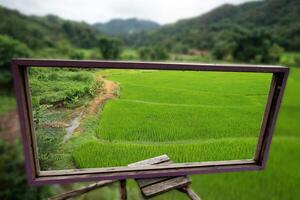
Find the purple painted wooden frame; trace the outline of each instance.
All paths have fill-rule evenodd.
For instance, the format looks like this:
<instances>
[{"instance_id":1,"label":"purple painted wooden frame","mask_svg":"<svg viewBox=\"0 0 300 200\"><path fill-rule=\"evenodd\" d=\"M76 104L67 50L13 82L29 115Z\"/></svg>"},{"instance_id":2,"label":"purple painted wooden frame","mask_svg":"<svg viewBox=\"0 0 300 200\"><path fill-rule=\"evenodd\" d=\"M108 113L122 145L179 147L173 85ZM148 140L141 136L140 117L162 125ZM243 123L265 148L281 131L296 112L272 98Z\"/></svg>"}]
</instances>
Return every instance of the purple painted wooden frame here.
<instances>
[{"instance_id":1,"label":"purple painted wooden frame","mask_svg":"<svg viewBox=\"0 0 300 200\"><path fill-rule=\"evenodd\" d=\"M276 66L254 65L211 64L172 63L148 62L107 61L86 61L64 60L48 60L26 59L14 59L12 62L12 70L17 100L22 139L24 150L27 179L29 183L33 185L63 183L70 183L84 181L94 181L116 179L157 177L196 174L200 174L254 170L260 170L265 168L269 153L270 146L279 109L284 92L289 72L288 67ZM117 69L174 70L199 71L243 72L264 73L272 73L273 75L268 98L256 151L254 159L248 160L215 161L211 162L177 163L164 166L130 167L116 167L88 169L76 169L68 170L40 171L37 157L36 144L36 140L33 131L32 118L27 76L27 67L44 67L95 68Z\"/></svg>"}]
</instances>

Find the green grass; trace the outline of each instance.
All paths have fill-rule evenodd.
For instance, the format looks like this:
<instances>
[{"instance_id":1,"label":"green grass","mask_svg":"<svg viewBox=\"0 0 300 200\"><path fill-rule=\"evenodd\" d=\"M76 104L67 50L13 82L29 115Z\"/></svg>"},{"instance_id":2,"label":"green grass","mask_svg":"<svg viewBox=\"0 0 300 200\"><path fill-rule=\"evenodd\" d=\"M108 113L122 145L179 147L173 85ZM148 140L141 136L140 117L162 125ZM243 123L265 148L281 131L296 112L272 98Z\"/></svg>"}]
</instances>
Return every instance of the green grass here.
<instances>
[{"instance_id":1,"label":"green grass","mask_svg":"<svg viewBox=\"0 0 300 200\"><path fill-rule=\"evenodd\" d=\"M272 199L277 200L283 199L294 200L299 199L300 191L300 174L298 170L300 162L300 154L298 153L300 149L300 138L290 137L275 137L271 149L271 155L267 165L267 169L264 171L217 174L203 175L196 175L192 176L192 187L203 199L222 200L232 199L247 200L253 199L260 200ZM156 200L186 200L189 199L179 193L174 191L153 199ZM136 197L131 199L139 199L137 195Z\"/></svg>"},{"instance_id":2,"label":"green grass","mask_svg":"<svg viewBox=\"0 0 300 200\"><path fill-rule=\"evenodd\" d=\"M73 152L73 155L76 160L77 167L83 168L124 166L128 164L160 155L167 154L175 163L184 162L195 162L204 161L225 160L229 160L234 158L245 159L251 158L255 149L256 142L256 138L229 138L225 139L204 140L188 142L164 144L158 143L145 144L127 143L122 142L116 143L107 143L98 141L92 141L84 143Z\"/></svg>"},{"instance_id":3,"label":"green grass","mask_svg":"<svg viewBox=\"0 0 300 200\"><path fill-rule=\"evenodd\" d=\"M300 53L298 52L289 52L282 54L282 56L280 58L280 62L283 66L284 65L292 67L300 67Z\"/></svg>"},{"instance_id":4,"label":"green grass","mask_svg":"<svg viewBox=\"0 0 300 200\"><path fill-rule=\"evenodd\" d=\"M84 108L95 95L97 95L96 91L101 87L101 83L95 78L96 71L93 70L48 68L36 67L29 70L29 85L33 109L33 118L35 126L35 131L37 139L40 166L42 170L56 169L61 167L68 168L73 168L74 166L69 153L64 152L63 147L63 142L66 131L65 129L73 118L80 112L79 110Z\"/></svg>"},{"instance_id":5,"label":"green grass","mask_svg":"<svg viewBox=\"0 0 300 200\"><path fill-rule=\"evenodd\" d=\"M297 170L300 164L300 159L299 155L300 147L300 137L279 137L275 135L271 148L270 158L268 162L266 170L262 171L254 172L226 173L222 174L196 175L191 176L192 180L192 187L203 199L222 200L230 200L234 199L249 200L255 199L260 200L271 199L278 200L282 199L295 200L299 200L300 190L298 189L300 186L300 174ZM119 199L119 183L111 186L102 188L94 191L83 196L83 199L96 199L106 200ZM172 191L152 199L157 200L189 200L186 196L181 193L176 191ZM139 190L135 182L130 179L127 186L128 194L128 199L133 200L137 200L141 199ZM282 124L280 120L278 124Z\"/></svg>"},{"instance_id":6,"label":"green grass","mask_svg":"<svg viewBox=\"0 0 300 200\"><path fill-rule=\"evenodd\" d=\"M300 100L299 102L300 96L300 68L292 68L290 74L285 94L279 116L278 122L276 128L277 132L275 133L280 136L289 136L300 137L299 131L297 130L300 130L300 123L299 125L300 117Z\"/></svg>"},{"instance_id":7,"label":"green grass","mask_svg":"<svg viewBox=\"0 0 300 200\"><path fill-rule=\"evenodd\" d=\"M113 101L105 105L101 120L97 128L97 134L99 138L111 141L128 141L151 142L165 142L203 139L231 137L254 137L258 135L261 116L263 108L259 106L235 107L212 107L172 105L164 104L128 102L121 101ZM216 123L221 120L223 123Z\"/></svg>"},{"instance_id":8,"label":"green grass","mask_svg":"<svg viewBox=\"0 0 300 200\"><path fill-rule=\"evenodd\" d=\"M279 115L278 122L276 126L275 136L271 146L270 157L268 161L266 170L254 172L247 172L201 175L192 175L192 187L203 199L222 200L230 199L248 200L252 199L263 200L269 199L278 200L276 199L298 200L300 195L300 175L299 171L300 161L300 137L299 133L300 127L300 75L300 69L292 67L283 103ZM104 200L117 199L116 194L119 194L118 185L101 189L85 196L86 199L92 199L96 197ZM176 191L173 191L152 199L159 200L171 200L178 199L187 200L187 197ZM139 190L137 186L133 181L129 181L128 190L129 199L134 200L140 199ZM114 155L121 159L119 154Z\"/></svg>"},{"instance_id":9,"label":"green grass","mask_svg":"<svg viewBox=\"0 0 300 200\"><path fill-rule=\"evenodd\" d=\"M119 98L106 103L97 121L91 124L94 134L96 133L97 140L94 139L75 148L73 154L76 166L81 168L90 167L102 167L126 165L132 162L167 153L175 162L186 162L220 160L251 159L254 154L258 135L271 79L271 74L200 72L196 72L125 70L106 70L102 72L110 79L118 83L121 89Z\"/></svg>"},{"instance_id":10,"label":"green grass","mask_svg":"<svg viewBox=\"0 0 300 200\"><path fill-rule=\"evenodd\" d=\"M51 127L43 128L40 127L35 130L37 139L38 149L38 153L39 157L38 157L41 170L46 170L55 169L56 165L56 162L60 159L58 154L59 150L61 147L61 143L65 134L65 130L62 128L53 128ZM65 166L68 163L64 163Z\"/></svg>"},{"instance_id":11,"label":"green grass","mask_svg":"<svg viewBox=\"0 0 300 200\"><path fill-rule=\"evenodd\" d=\"M32 101L33 106L44 105L56 105L61 104L65 106L70 105L77 105L83 102L79 101L85 98L82 97L89 97L94 95L95 91L99 85L95 80L93 71L73 69L69 70L68 69L50 68L35 67L30 69L29 74L29 83Z\"/></svg>"}]
</instances>

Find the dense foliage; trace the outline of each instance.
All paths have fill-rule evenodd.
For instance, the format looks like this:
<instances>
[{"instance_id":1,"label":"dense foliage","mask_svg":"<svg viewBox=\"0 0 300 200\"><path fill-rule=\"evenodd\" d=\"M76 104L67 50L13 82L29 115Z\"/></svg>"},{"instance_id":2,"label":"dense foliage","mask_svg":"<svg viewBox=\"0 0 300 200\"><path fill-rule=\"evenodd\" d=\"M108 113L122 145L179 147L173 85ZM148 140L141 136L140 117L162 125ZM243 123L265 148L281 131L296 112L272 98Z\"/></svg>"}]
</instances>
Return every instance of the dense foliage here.
<instances>
[{"instance_id":1,"label":"dense foliage","mask_svg":"<svg viewBox=\"0 0 300 200\"><path fill-rule=\"evenodd\" d=\"M38 144L39 160L41 169L50 169L59 158L55 153L59 151L65 134L65 124L67 124L66 116L79 107L84 106L95 96L98 95L99 90L101 87L102 82L96 79L94 70L93 70L50 68L40 68L31 68L29 72L29 84L33 109L33 117Z\"/></svg>"},{"instance_id":2,"label":"dense foliage","mask_svg":"<svg viewBox=\"0 0 300 200\"><path fill-rule=\"evenodd\" d=\"M165 60L169 58L169 55L167 51L163 46L158 46L158 45L154 47L143 47L139 49L139 57L143 60Z\"/></svg>"},{"instance_id":3,"label":"dense foliage","mask_svg":"<svg viewBox=\"0 0 300 200\"><path fill-rule=\"evenodd\" d=\"M280 61L280 57L284 50L277 44L275 39L267 32L259 29L254 31L241 30L235 32L234 36L227 36L226 33L220 35L212 51L212 52L216 59L221 60L226 60L230 61L235 60L243 62L262 63L277 63Z\"/></svg>"},{"instance_id":4,"label":"dense foliage","mask_svg":"<svg viewBox=\"0 0 300 200\"><path fill-rule=\"evenodd\" d=\"M27 45L12 38L8 36L2 35L0 35L0 85L7 85L11 82L10 71L10 63L12 58L21 57L27 57L31 55L30 50L27 46Z\"/></svg>"},{"instance_id":5,"label":"dense foliage","mask_svg":"<svg viewBox=\"0 0 300 200\"><path fill-rule=\"evenodd\" d=\"M43 17L31 16L27 16L22 14L17 11L10 10L0 6L0 34L8 35L13 38L18 40L26 44L31 48L35 49L49 47L57 47L59 43L63 41L68 42L71 46L84 48L88 48L95 47L95 40L99 35L103 35L89 25L85 23L79 22L68 21L52 15L50 15Z\"/></svg>"},{"instance_id":6,"label":"dense foliage","mask_svg":"<svg viewBox=\"0 0 300 200\"><path fill-rule=\"evenodd\" d=\"M96 91L101 85L96 81L92 71L78 69L44 68L31 68L29 73L30 81L29 79L30 86L30 90L32 98L32 103L35 108L41 105L63 106L67 107L76 104L80 103L79 100L83 97L92 97L95 95Z\"/></svg>"},{"instance_id":7,"label":"dense foliage","mask_svg":"<svg viewBox=\"0 0 300 200\"><path fill-rule=\"evenodd\" d=\"M0 200L22 200L26 199L27 200L44 199L51 194L49 188L45 187L32 187L28 186L25 174L24 163L23 155L21 145L19 142L14 144L10 144L0 139Z\"/></svg>"},{"instance_id":8,"label":"dense foliage","mask_svg":"<svg viewBox=\"0 0 300 200\"><path fill-rule=\"evenodd\" d=\"M122 48L121 49L122 44L119 39L106 36L91 26L85 23L65 20L53 15L49 15L44 17L30 16L25 15L13 10L8 9L0 6L0 84L10 84L10 74L9 70L10 66L10 62L12 58L21 57L54 58L87 59L98 59L105 58L114 59L120 56Z\"/></svg>"},{"instance_id":9,"label":"dense foliage","mask_svg":"<svg viewBox=\"0 0 300 200\"><path fill-rule=\"evenodd\" d=\"M151 46L157 44L165 46L168 50L173 51L183 50L187 48L191 49L210 50L223 46L224 50L230 49L233 44L229 42L232 38L236 38L236 33L242 30L247 32L251 35L255 35L255 30L262 29L272 37L271 43L276 43L280 46L289 51L293 51L300 50L300 0L267 0L263 1L250 2L235 6L227 4L217 8L208 13L201 16L185 20L181 20L174 24L163 26L157 30L133 35L126 40L127 44L138 47L143 46ZM249 43L243 44L244 48L248 48ZM235 41L235 43L244 41ZM263 46L263 43L257 45ZM250 37L249 39L254 39Z\"/></svg>"},{"instance_id":10,"label":"dense foliage","mask_svg":"<svg viewBox=\"0 0 300 200\"><path fill-rule=\"evenodd\" d=\"M103 37L98 40L98 42L99 46L101 54L102 52L102 57L105 59L109 59L113 60L114 59L118 59L121 53L122 49L122 41L118 39L112 38Z\"/></svg>"}]
</instances>

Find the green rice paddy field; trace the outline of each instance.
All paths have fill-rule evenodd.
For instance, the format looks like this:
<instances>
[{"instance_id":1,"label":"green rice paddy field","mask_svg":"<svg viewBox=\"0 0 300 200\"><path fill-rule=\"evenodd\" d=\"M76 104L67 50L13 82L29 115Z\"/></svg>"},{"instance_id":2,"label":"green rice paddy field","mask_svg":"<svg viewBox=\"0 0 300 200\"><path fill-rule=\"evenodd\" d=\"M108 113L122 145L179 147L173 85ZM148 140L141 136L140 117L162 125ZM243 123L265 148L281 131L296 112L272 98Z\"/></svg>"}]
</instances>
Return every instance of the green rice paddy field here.
<instances>
[{"instance_id":1,"label":"green rice paddy field","mask_svg":"<svg viewBox=\"0 0 300 200\"><path fill-rule=\"evenodd\" d=\"M271 78L271 74L236 73L200 72L123 70L104 70L103 74L109 79L119 84L120 89L118 98L107 102L99 116L94 129L97 139L87 142L76 148L73 154L76 166L81 168L90 167L99 167L120 166L159 155L166 154L176 162L206 161L217 160L251 159L254 154L261 121Z\"/></svg>"},{"instance_id":2,"label":"green rice paddy field","mask_svg":"<svg viewBox=\"0 0 300 200\"><path fill-rule=\"evenodd\" d=\"M167 154L174 162L185 162L252 158L255 151L260 124L268 92L271 76L267 74L238 73L194 72L101 70L95 73L119 84L118 97L108 101L97 115L88 116L82 121L79 129L67 143L63 145L62 153L70 153L76 167L81 168L119 166L140 160L163 154ZM274 199L300 199L300 174L299 170L300 162L300 101L300 70L293 68L289 79L286 93L276 129L275 137L271 149L270 159L266 171L205 175L192 175L192 187L204 199ZM117 199L118 194L117 185L108 188L104 188L86 195L82 199ZM140 199L138 189L134 182L130 181L128 187L129 199ZM170 192L154 199L188 199L178 192ZM60 165L64 165L62 158Z\"/></svg>"},{"instance_id":3,"label":"green rice paddy field","mask_svg":"<svg viewBox=\"0 0 300 200\"><path fill-rule=\"evenodd\" d=\"M188 73L183 76L176 77L176 73L169 76L170 72L160 73L153 76L154 71L146 73L134 72L129 76L125 72L107 71L108 79L119 82L121 90L119 99L109 101L105 106L101 115L92 118L84 123L90 139L85 138L86 143L78 146L73 154L76 165L80 167L86 167L118 165L126 164L144 157L166 153L174 160L178 162L185 161L220 159L238 157L248 157L252 155L256 142L257 135L253 134L259 128L256 123L260 116L267 92L265 84L269 83L270 77L266 75L256 76L250 74L234 77L238 74L227 74L225 78L214 73L198 77ZM280 113L275 135L271 149L270 159L265 171L206 175L192 175L193 187L204 199L259 199L263 200L268 199L300 199L300 174L299 170L300 162L300 70L292 68L286 93ZM102 196L102 199L115 199L118 193L115 185L115 190L105 188L87 195L87 199ZM139 199L138 189L133 181L128 185L129 199ZM170 192L154 199L188 199L178 192ZM210 111L216 113L220 120L216 121L212 120L215 116L209 116ZM129 131L125 126L144 134L134 135L135 131ZM196 121L201 124L198 128L193 127ZM208 80L215 80L213 85L208 84ZM189 77L187 85L184 77ZM195 95L200 91L202 97ZM201 115L201 111L205 111L206 115ZM223 90L230 86L230 91ZM151 119L159 119L152 123ZM159 133L167 133L161 137ZM170 117L170 113L177 114ZM189 117L188 122L183 119ZM96 131L92 131L96 125ZM174 77L176 81L171 81ZM218 105L216 109L213 105ZM150 130L150 126L155 128ZM173 134L169 134L171 129ZM196 135L191 133L200 133Z\"/></svg>"}]
</instances>

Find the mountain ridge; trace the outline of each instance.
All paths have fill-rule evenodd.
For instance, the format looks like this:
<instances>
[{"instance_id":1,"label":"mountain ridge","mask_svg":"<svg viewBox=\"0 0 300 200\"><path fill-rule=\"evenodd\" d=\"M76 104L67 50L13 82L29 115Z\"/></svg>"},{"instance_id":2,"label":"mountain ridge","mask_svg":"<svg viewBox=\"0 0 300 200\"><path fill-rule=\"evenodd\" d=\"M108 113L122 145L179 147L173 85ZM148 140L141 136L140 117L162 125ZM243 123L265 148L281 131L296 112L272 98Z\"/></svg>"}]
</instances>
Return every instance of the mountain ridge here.
<instances>
[{"instance_id":1,"label":"mountain ridge","mask_svg":"<svg viewBox=\"0 0 300 200\"><path fill-rule=\"evenodd\" d=\"M168 48L175 44L185 45L189 48L200 49L212 49L219 37L225 37L226 34L233 34L239 31L244 30L249 31L262 29L278 38L282 38L280 45L289 50L300 50L300 0L266 0L264 1L257 1L247 2L237 5L225 4L214 9L209 12L199 16L180 20L172 24L165 25L155 30L144 33L134 34L126 38L126 43L135 46L155 45L157 44L166 46Z\"/></svg>"},{"instance_id":2,"label":"mountain ridge","mask_svg":"<svg viewBox=\"0 0 300 200\"><path fill-rule=\"evenodd\" d=\"M93 27L86 23L63 19L55 15L38 16L32 15L26 15L22 13L17 10L13 10L2 6L0 6L0 34L9 36L26 44L31 48L36 49L43 47L54 47L60 45L64 45L61 43L68 43L73 46L81 48L90 48L95 47L95 41L98 37L102 37L105 35Z\"/></svg>"},{"instance_id":3,"label":"mountain ridge","mask_svg":"<svg viewBox=\"0 0 300 200\"><path fill-rule=\"evenodd\" d=\"M160 25L154 21L141 19L135 18L121 19L117 18L109 21L105 23L97 23L93 24L93 28L94 27L98 30L110 35L119 36L132 34L144 31L148 31L156 29L156 28L160 27Z\"/></svg>"}]
</instances>

